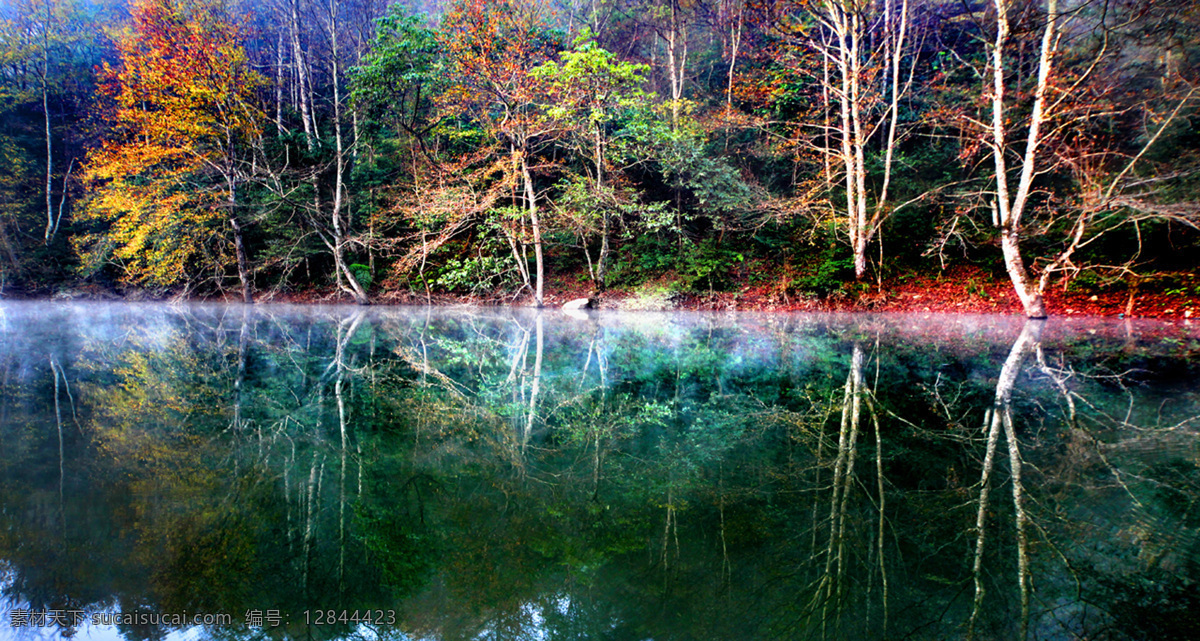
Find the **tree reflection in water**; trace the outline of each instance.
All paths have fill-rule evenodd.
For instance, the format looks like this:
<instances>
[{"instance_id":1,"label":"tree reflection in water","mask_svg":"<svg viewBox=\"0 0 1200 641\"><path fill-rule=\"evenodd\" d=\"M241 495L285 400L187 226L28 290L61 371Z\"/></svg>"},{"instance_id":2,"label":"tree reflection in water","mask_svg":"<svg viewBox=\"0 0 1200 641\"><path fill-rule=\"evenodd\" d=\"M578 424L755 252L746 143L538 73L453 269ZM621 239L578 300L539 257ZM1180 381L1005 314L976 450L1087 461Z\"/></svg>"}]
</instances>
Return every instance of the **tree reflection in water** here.
<instances>
[{"instance_id":1,"label":"tree reflection in water","mask_svg":"<svg viewBox=\"0 0 1200 641\"><path fill-rule=\"evenodd\" d=\"M834 317L592 314L582 320L554 312L31 305L0 306L0 440L0 548L8 608L233 613L235 626L208 631L218 638L348 638L367 630L350 620L317 627L304 611L396 610L396 624L378 629L385 638L823 638L1185 638L1197 629L1194 583L1200 551L1197 339L1188 327L1030 324L995 318ZM246 610L284 612L284 625L259 631L243 625ZM159 638L166 629L125 629L126 638Z\"/></svg>"}]
</instances>

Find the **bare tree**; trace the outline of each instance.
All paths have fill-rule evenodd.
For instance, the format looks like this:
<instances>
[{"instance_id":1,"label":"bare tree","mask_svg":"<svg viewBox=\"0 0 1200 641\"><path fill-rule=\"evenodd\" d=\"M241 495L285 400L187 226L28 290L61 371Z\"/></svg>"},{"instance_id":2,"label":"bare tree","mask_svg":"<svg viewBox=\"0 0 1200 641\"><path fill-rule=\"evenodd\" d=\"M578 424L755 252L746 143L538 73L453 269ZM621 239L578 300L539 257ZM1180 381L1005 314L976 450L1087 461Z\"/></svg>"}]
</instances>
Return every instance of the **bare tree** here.
<instances>
[{"instance_id":1,"label":"bare tree","mask_svg":"<svg viewBox=\"0 0 1200 641\"><path fill-rule=\"evenodd\" d=\"M1195 203L1163 205L1147 181L1138 180L1135 168L1195 96L1196 89L1187 86L1168 114L1156 116L1147 99L1119 110L1143 113L1158 126L1133 153L1124 153L1110 146L1096 152L1087 132L1088 125L1115 110L1104 105L1119 92L1119 76L1110 68L1111 78L1098 78L1095 72L1118 58L1111 42L1116 38L1105 13L1095 17L1076 7L1068 15L1060 12L1058 0L1048 0L1040 20L1036 80L1031 91L1028 117L1023 115L1018 56L1012 54L1010 15L1029 7L1006 0L995 0L996 34L991 46L988 95L991 117L985 141L991 150L995 190L989 204L993 224L999 231L1005 267L1028 318L1044 318L1047 314L1044 296L1053 274L1079 270L1072 260L1078 250L1122 223L1154 218L1177 220L1196 227L1200 209ZM1065 168L1073 174L1080 193L1066 206L1045 205L1050 221L1042 224L1049 229L1056 222L1070 230L1058 252L1042 266L1037 279L1032 276L1021 251L1029 217L1034 213L1035 181L1039 176ZM1095 32L1098 44L1086 63L1068 71L1055 67L1064 54L1066 39L1074 34ZM1013 149L1012 140L1021 128L1025 128L1023 149ZM1123 217L1123 222L1100 225L1103 219L1113 216ZM1010 173L1016 171L1015 189Z\"/></svg>"},{"instance_id":2,"label":"bare tree","mask_svg":"<svg viewBox=\"0 0 1200 641\"><path fill-rule=\"evenodd\" d=\"M52 177L53 173L52 132L49 104L50 44L50 32L52 17L51 0L44 0L44 15L42 27L42 49L43 67L40 75L42 104L45 122L46 168L45 198L47 218L47 226L45 232L45 241L48 245L53 239L58 225L54 217L54 212L52 202Z\"/></svg>"},{"instance_id":3,"label":"bare tree","mask_svg":"<svg viewBox=\"0 0 1200 641\"><path fill-rule=\"evenodd\" d=\"M289 6L290 14L289 26L292 49L292 58L297 79L297 95L307 147L311 151L314 146L315 129L310 109L308 89L311 85L307 65L307 58L301 43L301 34L300 30L301 22L300 0L290 0Z\"/></svg>"},{"instance_id":4,"label":"bare tree","mask_svg":"<svg viewBox=\"0 0 1200 641\"><path fill-rule=\"evenodd\" d=\"M1029 118L1024 151L1020 161L1020 177L1015 193L1009 189L1008 162L1008 140L1011 127L1012 109L1004 102L1008 85L1009 61L1006 56L1010 32L1009 14L1013 7L1011 0L995 0L997 30L991 53L991 145L994 164L995 198L992 203L993 223L999 230L1006 269L1027 316L1031 318L1045 318L1046 312L1042 292L1031 279L1022 256L1020 246L1022 217L1026 214L1033 180L1045 134L1041 126L1048 119L1047 94L1055 56L1061 40L1058 30L1058 0L1048 0L1039 54L1037 83L1033 95L1033 105Z\"/></svg>"},{"instance_id":5,"label":"bare tree","mask_svg":"<svg viewBox=\"0 0 1200 641\"><path fill-rule=\"evenodd\" d=\"M329 0L328 11L331 53L330 57L333 99L333 123L335 142L335 156L334 160L335 176L334 198L330 215L332 238L322 235L323 240L333 253L337 280L340 287L352 295L356 303L363 305L368 304L368 298L364 289L345 262L346 228L348 220L348 209L345 205L345 190L344 179L347 168L347 158L343 135L341 90L339 86L341 75L339 56L339 22L338 1Z\"/></svg>"},{"instance_id":6,"label":"bare tree","mask_svg":"<svg viewBox=\"0 0 1200 641\"><path fill-rule=\"evenodd\" d=\"M866 276L868 247L883 223L896 210L889 196L896 149L904 134L899 129L899 103L912 86L916 58L904 69L905 59L912 47L912 40L909 0L885 0L881 2L850 3L837 0L824 0L817 5L814 16L822 28L807 41L823 60L823 72L820 80L823 97L833 96L838 109L836 118L827 118L818 145L826 158L832 158L842 171L845 191L845 213L856 278L862 281ZM882 175L878 189L869 184L866 156L877 148L883 153Z\"/></svg>"}]
</instances>

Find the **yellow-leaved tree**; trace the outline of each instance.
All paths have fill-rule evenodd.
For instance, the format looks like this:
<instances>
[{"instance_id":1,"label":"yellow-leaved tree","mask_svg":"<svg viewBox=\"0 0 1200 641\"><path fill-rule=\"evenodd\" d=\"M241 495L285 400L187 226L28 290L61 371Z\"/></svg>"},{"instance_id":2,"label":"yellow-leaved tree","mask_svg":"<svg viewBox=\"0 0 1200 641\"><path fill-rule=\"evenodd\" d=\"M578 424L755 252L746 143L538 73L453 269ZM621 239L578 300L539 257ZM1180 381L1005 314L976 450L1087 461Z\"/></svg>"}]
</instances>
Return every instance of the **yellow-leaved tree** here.
<instances>
[{"instance_id":1,"label":"yellow-leaved tree","mask_svg":"<svg viewBox=\"0 0 1200 641\"><path fill-rule=\"evenodd\" d=\"M242 44L239 26L221 3L208 0L136 0L131 7L131 26L116 36L120 62L103 68L104 90L109 101L102 116L109 128L102 144L89 155L85 175L90 194L81 218L97 227L77 242L86 269L93 272L110 263L119 264L124 282L139 286L191 288L208 280L221 288L235 262L244 302L252 302L252 290L239 209L238 187L250 177L264 116L254 95L266 80L252 69Z\"/></svg>"}]
</instances>

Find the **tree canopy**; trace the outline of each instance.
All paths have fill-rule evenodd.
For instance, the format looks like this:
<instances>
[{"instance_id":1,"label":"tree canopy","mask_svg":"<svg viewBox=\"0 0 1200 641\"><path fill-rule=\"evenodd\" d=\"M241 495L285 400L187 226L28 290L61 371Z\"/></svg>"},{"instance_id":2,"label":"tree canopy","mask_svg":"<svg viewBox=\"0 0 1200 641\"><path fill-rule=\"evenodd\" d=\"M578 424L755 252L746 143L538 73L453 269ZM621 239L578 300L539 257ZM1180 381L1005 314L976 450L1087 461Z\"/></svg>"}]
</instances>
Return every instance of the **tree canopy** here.
<instances>
[{"instance_id":1,"label":"tree canopy","mask_svg":"<svg viewBox=\"0 0 1200 641\"><path fill-rule=\"evenodd\" d=\"M109 223L100 235L80 237L85 263L95 265L111 257L122 265L122 276L130 282L164 286L190 285L207 276L220 283L226 266L244 258L233 256L239 243L237 184L248 177L254 148L262 134L264 116L254 96L266 80L252 68L241 41L240 30L217 5L191 0L140 0L131 7L131 28L117 38L118 63L103 67L102 78L108 128L102 143L89 154L85 176L90 186L88 200L79 218Z\"/></svg>"}]
</instances>

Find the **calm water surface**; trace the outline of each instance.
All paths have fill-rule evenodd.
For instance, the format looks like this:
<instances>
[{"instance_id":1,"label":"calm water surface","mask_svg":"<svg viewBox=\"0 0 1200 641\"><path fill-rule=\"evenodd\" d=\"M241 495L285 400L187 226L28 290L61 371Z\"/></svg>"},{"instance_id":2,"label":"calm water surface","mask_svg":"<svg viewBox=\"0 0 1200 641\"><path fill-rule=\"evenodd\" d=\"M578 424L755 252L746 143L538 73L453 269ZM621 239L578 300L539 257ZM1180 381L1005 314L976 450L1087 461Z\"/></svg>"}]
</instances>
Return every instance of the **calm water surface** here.
<instances>
[{"instance_id":1,"label":"calm water surface","mask_svg":"<svg viewBox=\"0 0 1200 641\"><path fill-rule=\"evenodd\" d=\"M972 316L852 316L565 313L522 310L390 309L3 303L0 317L0 638L193 639L1019 639L1200 639L1200 327L1177 324Z\"/></svg>"}]
</instances>

